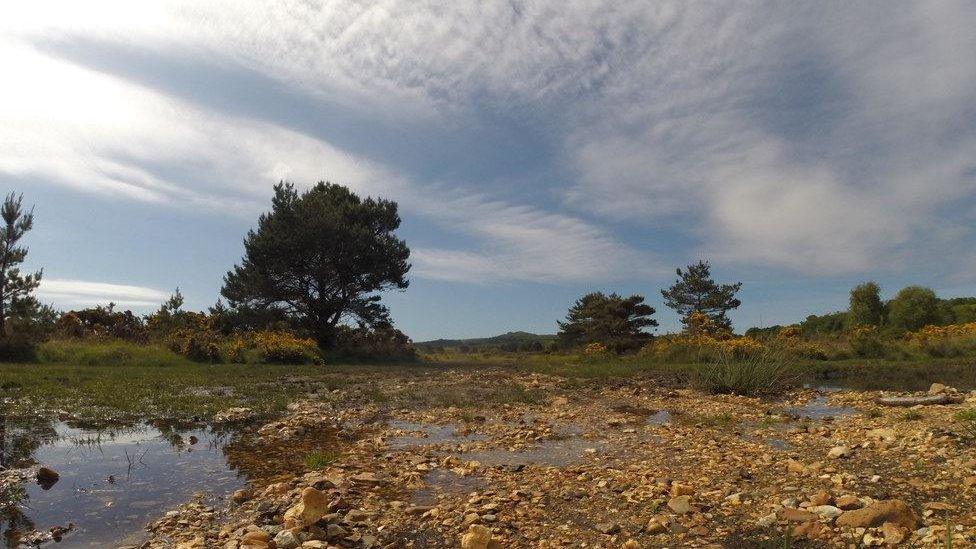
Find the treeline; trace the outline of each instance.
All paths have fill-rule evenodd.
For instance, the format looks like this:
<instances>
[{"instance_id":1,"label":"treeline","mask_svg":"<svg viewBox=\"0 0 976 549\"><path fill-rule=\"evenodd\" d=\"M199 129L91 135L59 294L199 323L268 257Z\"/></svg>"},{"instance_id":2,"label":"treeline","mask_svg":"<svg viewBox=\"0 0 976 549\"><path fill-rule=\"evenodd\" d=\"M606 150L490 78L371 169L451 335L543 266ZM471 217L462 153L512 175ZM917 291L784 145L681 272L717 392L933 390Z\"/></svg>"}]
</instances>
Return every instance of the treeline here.
<instances>
[{"instance_id":1,"label":"treeline","mask_svg":"<svg viewBox=\"0 0 976 549\"><path fill-rule=\"evenodd\" d=\"M261 215L256 228L248 232L244 239L245 257L226 274L217 304L204 312L185 311L179 290L153 314L139 316L129 311L119 311L111 304L62 313L38 302L33 293L39 286L44 272L22 274L19 270L29 251L19 243L34 225L34 212L23 207L23 197L11 193L0 208L4 224L0 228L0 360L33 360L38 345L50 339L99 342L111 341L164 346L189 359L204 362L255 362L302 363L319 362L325 357L412 359L416 355L411 340L394 327L387 307L381 303L380 292L408 288L409 248L394 234L400 224L396 202L360 197L341 185L321 182L301 194L288 182L275 185L271 211Z\"/></svg>"},{"instance_id":2,"label":"treeline","mask_svg":"<svg viewBox=\"0 0 976 549\"><path fill-rule=\"evenodd\" d=\"M810 315L797 324L803 336L810 337L842 334L858 326L876 326L882 336L895 337L919 330L927 326L946 326L976 322L976 297L941 298L930 288L914 285L903 288L891 299L884 302L881 298L881 288L876 282L866 282L851 289L848 310L821 315ZM782 324L766 327L753 327L744 332L747 336L760 337L777 333L783 328Z\"/></svg>"}]
</instances>

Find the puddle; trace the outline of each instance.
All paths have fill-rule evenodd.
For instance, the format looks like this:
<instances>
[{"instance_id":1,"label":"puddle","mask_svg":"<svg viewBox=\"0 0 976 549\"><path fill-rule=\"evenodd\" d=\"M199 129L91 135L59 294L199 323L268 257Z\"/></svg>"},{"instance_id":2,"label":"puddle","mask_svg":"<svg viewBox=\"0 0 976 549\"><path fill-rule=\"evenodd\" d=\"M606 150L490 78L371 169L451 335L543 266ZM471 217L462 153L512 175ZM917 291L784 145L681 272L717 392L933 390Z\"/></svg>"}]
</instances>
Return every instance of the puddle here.
<instances>
[{"instance_id":1,"label":"puddle","mask_svg":"<svg viewBox=\"0 0 976 549\"><path fill-rule=\"evenodd\" d=\"M650 415L647 419L647 424L655 426L659 426L671 423L671 414L666 410L660 410Z\"/></svg>"},{"instance_id":2,"label":"puddle","mask_svg":"<svg viewBox=\"0 0 976 549\"><path fill-rule=\"evenodd\" d=\"M828 396L824 395L813 398L804 405L787 409L787 413L802 419L821 420L829 418L849 416L856 413L856 409L848 407L831 406L828 402Z\"/></svg>"},{"instance_id":3,"label":"puddle","mask_svg":"<svg viewBox=\"0 0 976 549\"><path fill-rule=\"evenodd\" d=\"M62 422L34 421L26 423L0 417L0 449L4 466L26 466L33 462L54 469L61 478L46 490L32 480L19 485L24 489L17 504L0 510L0 523L6 547L15 547L17 536L33 528L43 532L54 526L76 525L57 545L58 549L115 547L121 543L137 543L144 539L144 525L199 492L222 496L242 487L246 481L228 466L223 449L231 437L229 433L218 433L206 427L186 430L158 429L142 423L133 427L98 430L72 427Z\"/></svg>"},{"instance_id":4,"label":"puddle","mask_svg":"<svg viewBox=\"0 0 976 549\"><path fill-rule=\"evenodd\" d=\"M481 490L487 485L483 478L471 475L461 476L449 470L443 469L434 469L424 476L425 487L415 491L410 501L415 505L427 506L437 505L439 497L463 497L472 492Z\"/></svg>"},{"instance_id":5,"label":"puddle","mask_svg":"<svg viewBox=\"0 0 976 549\"><path fill-rule=\"evenodd\" d=\"M487 436L474 433L464 435L460 435L456 426L451 424L443 425L424 424L395 420L390 420L389 427L409 433L387 439L388 445L393 448L404 448L445 443L454 443L470 441L485 440Z\"/></svg>"},{"instance_id":6,"label":"puddle","mask_svg":"<svg viewBox=\"0 0 976 549\"><path fill-rule=\"evenodd\" d=\"M604 446L602 442L584 439L577 437L570 437L555 440L551 440L538 443L522 451L514 452L501 449L486 450L460 454L460 458L465 460L476 461L488 466L515 466L536 465L556 467L564 467L581 461L588 449L598 449Z\"/></svg>"}]
</instances>

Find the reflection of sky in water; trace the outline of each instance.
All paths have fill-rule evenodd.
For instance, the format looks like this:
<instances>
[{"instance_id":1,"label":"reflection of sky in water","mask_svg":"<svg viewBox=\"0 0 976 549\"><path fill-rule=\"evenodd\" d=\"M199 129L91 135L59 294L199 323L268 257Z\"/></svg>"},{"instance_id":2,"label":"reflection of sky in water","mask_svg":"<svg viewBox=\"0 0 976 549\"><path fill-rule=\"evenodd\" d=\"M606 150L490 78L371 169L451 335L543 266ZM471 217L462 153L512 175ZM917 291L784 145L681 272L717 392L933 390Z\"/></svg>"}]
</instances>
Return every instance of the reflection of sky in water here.
<instances>
[{"instance_id":1,"label":"reflection of sky in water","mask_svg":"<svg viewBox=\"0 0 976 549\"><path fill-rule=\"evenodd\" d=\"M199 492L222 496L244 485L244 480L228 467L222 449L230 438L205 429L162 432L145 424L134 428L102 432L73 428L63 424L55 424L59 437L40 447L33 455L37 462L58 472L61 479L47 491L33 483L26 484L28 496L22 510L40 531L74 522L77 529L56 546L61 549L75 547L111 547L124 542L138 542L143 535L145 524ZM197 441L191 445L191 436Z\"/></svg>"}]
</instances>

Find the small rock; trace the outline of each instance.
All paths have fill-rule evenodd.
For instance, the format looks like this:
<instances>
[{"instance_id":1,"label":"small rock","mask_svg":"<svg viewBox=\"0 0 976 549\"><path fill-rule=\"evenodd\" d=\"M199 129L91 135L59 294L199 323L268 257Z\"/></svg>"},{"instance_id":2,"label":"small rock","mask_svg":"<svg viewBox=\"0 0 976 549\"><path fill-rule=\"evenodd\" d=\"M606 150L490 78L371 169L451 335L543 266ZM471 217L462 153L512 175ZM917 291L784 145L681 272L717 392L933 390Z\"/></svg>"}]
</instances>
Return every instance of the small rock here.
<instances>
[{"instance_id":1,"label":"small rock","mask_svg":"<svg viewBox=\"0 0 976 549\"><path fill-rule=\"evenodd\" d=\"M281 530L274 538L275 545L277 549L294 549L300 546L301 542L295 534L289 530Z\"/></svg>"},{"instance_id":2,"label":"small rock","mask_svg":"<svg viewBox=\"0 0 976 549\"><path fill-rule=\"evenodd\" d=\"M807 511L814 513L822 517L832 519L841 515L844 511L835 506L827 505L820 505L807 508Z\"/></svg>"},{"instance_id":3,"label":"small rock","mask_svg":"<svg viewBox=\"0 0 976 549\"><path fill-rule=\"evenodd\" d=\"M835 459L844 458L851 456L851 450L849 446L844 445L840 445L832 448L828 453L828 457Z\"/></svg>"},{"instance_id":4,"label":"small rock","mask_svg":"<svg viewBox=\"0 0 976 549\"><path fill-rule=\"evenodd\" d=\"M932 383L928 391L928 395L932 396L941 394L946 392L948 387L941 383Z\"/></svg>"},{"instance_id":5,"label":"small rock","mask_svg":"<svg viewBox=\"0 0 976 549\"><path fill-rule=\"evenodd\" d=\"M891 522L885 522L881 527L885 542L889 545L895 545L899 544L905 540L909 532L909 530Z\"/></svg>"},{"instance_id":6,"label":"small rock","mask_svg":"<svg viewBox=\"0 0 976 549\"><path fill-rule=\"evenodd\" d=\"M860 508L862 505L860 499L855 496L851 495L843 495L836 499L835 506L842 510L848 511Z\"/></svg>"},{"instance_id":7,"label":"small rock","mask_svg":"<svg viewBox=\"0 0 976 549\"><path fill-rule=\"evenodd\" d=\"M616 523L599 523L595 525L596 530L603 534L608 535L612 535L618 533L621 529L620 525Z\"/></svg>"},{"instance_id":8,"label":"small rock","mask_svg":"<svg viewBox=\"0 0 976 549\"><path fill-rule=\"evenodd\" d=\"M670 499L668 503L668 507L677 514L686 514L691 511L690 496L684 495Z\"/></svg>"},{"instance_id":9,"label":"small rock","mask_svg":"<svg viewBox=\"0 0 976 549\"><path fill-rule=\"evenodd\" d=\"M792 522L808 522L817 520L819 516L808 511L790 508L784 508L780 510L780 518Z\"/></svg>"},{"instance_id":10,"label":"small rock","mask_svg":"<svg viewBox=\"0 0 976 549\"><path fill-rule=\"evenodd\" d=\"M472 524L466 533L461 537L461 549L493 549L500 546L497 541L493 540L490 530L486 527L482 525Z\"/></svg>"}]
</instances>

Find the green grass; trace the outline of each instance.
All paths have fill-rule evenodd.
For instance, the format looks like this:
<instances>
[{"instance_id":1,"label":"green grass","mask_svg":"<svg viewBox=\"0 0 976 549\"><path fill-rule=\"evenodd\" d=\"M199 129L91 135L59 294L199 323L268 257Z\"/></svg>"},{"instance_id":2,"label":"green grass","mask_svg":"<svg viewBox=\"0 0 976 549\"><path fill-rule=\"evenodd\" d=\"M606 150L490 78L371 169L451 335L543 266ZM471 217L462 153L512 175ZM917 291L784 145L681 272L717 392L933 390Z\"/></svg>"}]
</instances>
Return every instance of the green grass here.
<instances>
[{"instance_id":1,"label":"green grass","mask_svg":"<svg viewBox=\"0 0 976 549\"><path fill-rule=\"evenodd\" d=\"M340 455L338 452L332 451L312 451L305 455L304 462L307 469L312 470L320 470L324 469L339 459Z\"/></svg>"},{"instance_id":2,"label":"green grass","mask_svg":"<svg viewBox=\"0 0 976 549\"><path fill-rule=\"evenodd\" d=\"M738 360L728 355L724 355L714 362L703 364L694 370L692 377L692 384L703 391L722 394L727 393L752 396L771 395L777 394L799 384L803 374L796 362L783 353L773 349L767 349L750 357Z\"/></svg>"},{"instance_id":3,"label":"green grass","mask_svg":"<svg viewBox=\"0 0 976 549\"><path fill-rule=\"evenodd\" d=\"M899 417L903 421L916 421L922 419L924 416L920 411L916 410L907 410Z\"/></svg>"}]
</instances>

